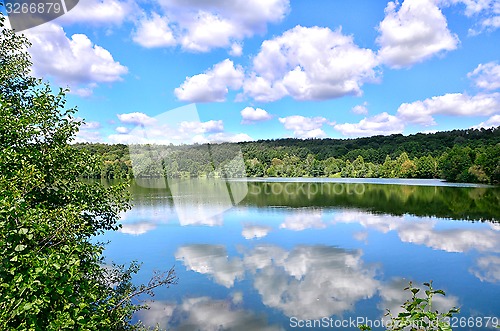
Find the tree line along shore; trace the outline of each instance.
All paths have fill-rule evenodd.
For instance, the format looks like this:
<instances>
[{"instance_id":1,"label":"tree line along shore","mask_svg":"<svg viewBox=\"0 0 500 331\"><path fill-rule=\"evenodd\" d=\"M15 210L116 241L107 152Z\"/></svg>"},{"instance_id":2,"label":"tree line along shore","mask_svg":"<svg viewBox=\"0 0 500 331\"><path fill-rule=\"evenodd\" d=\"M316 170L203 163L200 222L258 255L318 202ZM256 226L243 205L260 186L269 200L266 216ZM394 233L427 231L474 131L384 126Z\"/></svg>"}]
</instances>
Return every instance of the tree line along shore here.
<instances>
[{"instance_id":1,"label":"tree line along shore","mask_svg":"<svg viewBox=\"0 0 500 331\"><path fill-rule=\"evenodd\" d=\"M400 134L352 139L291 139L263 140L251 142L192 145L135 145L92 143L76 143L75 147L84 151L99 159L101 166L85 173L82 177L91 178L118 179L141 177L243 177L340 177L363 178L439 178L454 182L461 182L495 184L500 183L500 127L495 128L459 130L404 136ZM245 162L242 168L241 156Z\"/></svg>"}]
</instances>

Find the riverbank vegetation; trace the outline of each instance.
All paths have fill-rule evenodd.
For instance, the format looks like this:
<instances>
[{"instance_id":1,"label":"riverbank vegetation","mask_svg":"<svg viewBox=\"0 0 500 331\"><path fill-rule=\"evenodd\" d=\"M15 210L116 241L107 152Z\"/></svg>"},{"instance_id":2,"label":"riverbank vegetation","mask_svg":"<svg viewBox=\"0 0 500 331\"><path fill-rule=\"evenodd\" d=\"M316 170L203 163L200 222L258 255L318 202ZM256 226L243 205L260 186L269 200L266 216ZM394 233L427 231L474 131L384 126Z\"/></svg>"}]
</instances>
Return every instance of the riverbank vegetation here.
<instances>
[{"instance_id":1,"label":"riverbank vegetation","mask_svg":"<svg viewBox=\"0 0 500 331\"><path fill-rule=\"evenodd\" d=\"M243 176L256 177L341 177L364 178L440 178L453 182L464 182L498 184L500 180L500 127L488 129L479 129L457 130L427 134L378 136L354 139L284 139L212 145L169 146L145 145L141 148L135 147L129 150L127 145L119 144L113 145L94 143L75 144L77 148L81 149L99 158L101 162L101 168L92 172L86 172L84 176L90 178L107 178L158 177L163 175L171 177L203 177L218 176L239 177ZM235 148L241 149L246 169L239 167L237 162L230 163L236 154ZM224 173L217 171L218 165L224 167Z\"/></svg>"},{"instance_id":2,"label":"riverbank vegetation","mask_svg":"<svg viewBox=\"0 0 500 331\"><path fill-rule=\"evenodd\" d=\"M71 145L81 123L74 117L75 109L65 108L65 90L54 93L48 85L30 75L31 62L27 50L29 43L27 39L4 27L5 17L0 13L0 299L0 330L137 330L146 328L131 322L133 313L144 307L134 301L137 296L155 287L174 283L177 279L172 269L164 274L155 274L148 285L134 285L131 278L138 270L138 264L132 263L129 267L114 265L103 259L104 244L96 242L95 236L111 230L117 230L120 213L129 208L127 188L123 185L106 187L98 183L86 183L78 178L82 173L95 167L95 159Z\"/></svg>"}]
</instances>

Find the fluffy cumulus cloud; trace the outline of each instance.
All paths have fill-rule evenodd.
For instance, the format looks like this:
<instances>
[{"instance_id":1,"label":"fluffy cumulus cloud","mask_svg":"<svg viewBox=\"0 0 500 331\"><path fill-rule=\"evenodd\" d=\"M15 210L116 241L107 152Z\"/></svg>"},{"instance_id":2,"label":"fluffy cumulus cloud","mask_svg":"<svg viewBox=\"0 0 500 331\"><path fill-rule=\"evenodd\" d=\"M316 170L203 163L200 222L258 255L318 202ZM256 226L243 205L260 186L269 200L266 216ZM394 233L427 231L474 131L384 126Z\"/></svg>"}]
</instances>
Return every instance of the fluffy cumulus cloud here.
<instances>
[{"instance_id":1,"label":"fluffy cumulus cloud","mask_svg":"<svg viewBox=\"0 0 500 331\"><path fill-rule=\"evenodd\" d=\"M101 142L102 140L101 134L99 130L101 128L101 124L99 122L91 121L80 125L79 130L76 135L75 138L74 142Z\"/></svg>"},{"instance_id":2,"label":"fluffy cumulus cloud","mask_svg":"<svg viewBox=\"0 0 500 331\"><path fill-rule=\"evenodd\" d=\"M285 217L284 222L280 224L280 228L286 229L294 231L300 231L313 228L319 229L327 227L326 225L322 220L322 215L321 211L314 212L308 211L299 211L292 215Z\"/></svg>"},{"instance_id":3,"label":"fluffy cumulus cloud","mask_svg":"<svg viewBox=\"0 0 500 331\"><path fill-rule=\"evenodd\" d=\"M477 20L476 26L468 30L472 36L485 31L492 31L500 28L500 3L496 0L443 0L440 2L444 5L463 4L465 9L464 13L467 17L474 18Z\"/></svg>"},{"instance_id":4,"label":"fluffy cumulus cloud","mask_svg":"<svg viewBox=\"0 0 500 331\"><path fill-rule=\"evenodd\" d=\"M212 69L206 71L205 73L186 78L184 82L180 87L176 88L174 92L178 99L183 101L198 102L222 102L226 100L226 97L230 89L236 90L241 88L243 82L244 74L243 70L241 66L234 66L234 64L231 60L227 59L215 65L214 65Z\"/></svg>"},{"instance_id":5,"label":"fluffy cumulus cloud","mask_svg":"<svg viewBox=\"0 0 500 331\"><path fill-rule=\"evenodd\" d=\"M326 133L321 129L324 124L328 123L328 119L321 117L306 117L298 115L294 115L286 117L278 119L284 125L285 129L289 130L293 130L293 133L296 138L321 138L326 137Z\"/></svg>"},{"instance_id":6,"label":"fluffy cumulus cloud","mask_svg":"<svg viewBox=\"0 0 500 331\"><path fill-rule=\"evenodd\" d=\"M246 107L240 113L242 117L242 124L252 124L258 122L266 121L271 119L273 117L265 110L260 108Z\"/></svg>"},{"instance_id":7,"label":"fluffy cumulus cloud","mask_svg":"<svg viewBox=\"0 0 500 331\"><path fill-rule=\"evenodd\" d=\"M379 25L378 29L380 34L377 41L381 48L378 53L381 61L393 68L398 68L411 66L416 63L421 62L431 57L444 51L450 51L456 49L459 42L458 37L450 32L448 28L446 19L434 0L406 0L400 5L396 2L389 2L385 10L385 17Z\"/></svg>"},{"instance_id":8,"label":"fluffy cumulus cloud","mask_svg":"<svg viewBox=\"0 0 500 331\"><path fill-rule=\"evenodd\" d=\"M477 128L475 129L484 128L492 128L500 126L500 115L493 115L493 116L489 118L489 119L474 126L471 128Z\"/></svg>"},{"instance_id":9,"label":"fluffy cumulus cloud","mask_svg":"<svg viewBox=\"0 0 500 331\"><path fill-rule=\"evenodd\" d=\"M172 46L176 44L176 41L172 30L169 26L168 18L160 16L156 13L152 13L151 17L142 19L133 33L132 36L133 41L144 47L149 48Z\"/></svg>"},{"instance_id":10,"label":"fluffy cumulus cloud","mask_svg":"<svg viewBox=\"0 0 500 331\"><path fill-rule=\"evenodd\" d=\"M146 303L150 309L145 309L138 312L139 319L148 326L153 327L157 326L163 329L190 330L246 330L279 331L284 329L277 325L272 325L266 320L265 316L246 310L241 309L239 306L241 295L235 294L233 296L223 299L213 299L209 297L197 297L185 298L181 303L171 303L156 301Z\"/></svg>"},{"instance_id":11,"label":"fluffy cumulus cloud","mask_svg":"<svg viewBox=\"0 0 500 331\"><path fill-rule=\"evenodd\" d=\"M398 216L376 215L363 212L344 212L335 216L333 223L350 223L359 224L368 229L374 229L381 232L386 233L390 231L396 231L401 241L426 246L433 249L442 250L448 252L465 252L473 250L480 252L496 253L500 252L500 248L498 245L500 238L500 233L491 229L464 229L456 228L438 229L436 220L432 219L417 221L413 219L409 220L407 216L400 217Z\"/></svg>"},{"instance_id":12,"label":"fluffy cumulus cloud","mask_svg":"<svg viewBox=\"0 0 500 331\"><path fill-rule=\"evenodd\" d=\"M265 32L268 24L280 22L288 13L290 5L288 0L272 0L268 1L252 0L220 1L211 0L205 1L193 0L185 1L175 0L171 1L159 0L164 15L168 20L162 18L162 27L157 29L145 29L133 40L146 47L159 47L170 46L176 43L181 45L183 49L198 52L206 52L216 48L229 48L231 53L235 56L241 55L241 42L244 38L251 37L256 34ZM174 38L171 43L158 42L158 34L164 36L165 31ZM149 24L152 20L145 16L138 23L139 27ZM175 31L174 36L169 33Z\"/></svg>"},{"instance_id":13,"label":"fluffy cumulus cloud","mask_svg":"<svg viewBox=\"0 0 500 331\"><path fill-rule=\"evenodd\" d=\"M254 286L262 297L262 302L267 306L280 310L287 316L294 316L300 319L314 319L334 315L341 315L350 310L358 301L370 298L375 295L379 284L375 278L376 270L371 266L365 264L362 259L362 254L360 250L350 251L328 246L297 246L288 252L283 250L278 247L262 245L245 255L244 260L246 266L254 273Z\"/></svg>"},{"instance_id":14,"label":"fluffy cumulus cloud","mask_svg":"<svg viewBox=\"0 0 500 331\"><path fill-rule=\"evenodd\" d=\"M141 125L145 126L154 124L156 121L155 119L143 113L139 112L133 112L131 113L117 114L117 116L121 122L126 124Z\"/></svg>"},{"instance_id":15,"label":"fluffy cumulus cloud","mask_svg":"<svg viewBox=\"0 0 500 331\"><path fill-rule=\"evenodd\" d=\"M211 120L206 122L192 122L184 121L180 123L179 131L183 133L196 133L194 134L209 133L221 132L224 130L223 121L221 120Z\"/></svg>"},{"instance_id":16,"label":"fluffy cumulus cloud","mask_svg":"<svg viewBox=\"0 0 500 331\"><path fill-rule=\"evenodd\" d=\"M476 261L476 266L469 269L472 274L482 281L494 283L500 282L500 256L491 255L489 256L485 256L479 257Z\"/></svg>"},{"instance_id":17,"label":"fluffy cumulus cloud","mask_svg":"<svg viewBox=\"0 0 500 331\"><path fill-rule=\"evenodd\" d=\"M495 62L490 62L485 64L479 64L473 71L468 74L468 77L474 81L475 86L482 89L489 90L493 90L500 89L500 66Z\"/></svg>"},{"instance_id":18,"label":"fluffy cumulus cloud","mask_svg":"<svg viewBox=\"0 0 500 331\"><path fill-rule=\"evenodd\" d=\"M268 233L272 231L272 228L268 226L260 225L244 225L242 232L242 235L245 239L262 238L268 235Z\"/></svg>"},{"instance_id":19,"label":"fluffy cumulus cloud","mask_svg":"<svg viewBox=\"0 0 500 331\"><path fill-rule=\"evenodd\" d=\"M410 103L405 103L400 106L397 111L397 116L406 122L427 125L436 125L433 115L464 116L489 116L500 111L500 93L482 94L471 96L461 93L451 93L440 96L436 96L422 101L417 101Z\"/></svg>"},{"instance_id":20,"label":"fluffy cumulus cloud","mask_svg":"<svg viewBox=\"0 0 500 331\"><path fill-rule=\"evenodd\" d=\"M116 128L116 134L112 134L108 137L108 141L112 143L133 144L197 144L231 142L251 141L254 139L245 133L236 133L224 131L224 124L222 120L211 120L203 122L196 118L185 116L182 111L172 115L169 111L156 117L151 117L141 112L137 112L117 114L118 118L123 125ZM182 116L192 119L182 121Z\"/></svg>"},{"instance_id":21,"label":"fluffy cumulus cloud","mask_svg":"<svg viewBox=\"0 0 500 331\"><path fill-rule=\"evenodd\" d=\"M372 50L358 47L354 42L353 37L344 35L340 29L333 31L328 28L295 26L296 27L271 40L267 40L262 43L260 51L253 60L253 71L245 81L244 86L245 94L257 100L266 102L280 99L286 96L290 96L297 100L322 100L341 97L347 95L362 95L361 87L366 82L375 81L377 76L374 69L377 65L376 58Z\"/></svg>"},{"instance_id":22,"label":"fluffy cumulus cloud","mask_svg":"<svg viewBox=\"0 0 500 331\"><path fill-rule=\"evenodd\" d=\"M115 25L120 24L124 21L131 18L137 10L137 5L134 1L106 0L80 0L76 6L66 14L57 19L56 22L63 24L79 23L104 25L115 24Z\"/></svg>"},{"instance_id":23,"label":"fluffy cumulus cloud","mask_svg":"<svg viewBox=\"0 0 500 331\"><path fill-rule=\"evenodd\" d=\"M397 117L384 112L383 113L367 118L362 119L359 123L346 123L333 125L335 129L339 131L346 136L355 136L359 137L363 136L382 135L387 135L399 133L402 133L404 129L404 123Z\"/></svg>"},{"instance_id":24,"label":"fluffy cumulus cloud","mask_svg":"<svg viewBox=\"0 0 500 331\"><path fill-rule=\"evenodd\" d=\"M357 105L352 108L351 111L356 114L367 114L368 112L368 108L367 110L368 103L366 102L362 103L364 104Z\"/></svg>"},{"instance_id":25,"label":"fluffy cumulus cloud","mask_svg":"<svg viewBox=\"0 0 500 331\"><path fill-rule=\"evenodd\" d=\"M236 258L229 260L227 256L227 252L224 246L216 245L210 245L194 244L196 245L182 246L180 247L175 254L176 259L182 261L188 270L192 270L202 274L207 274L213 277L215 282L228 288L233 287L235 280L243 278L244 268L242 261Z\"/></svg>"},{"instance_id":26,"label":"fluffy cumulus cloud","mask_svg":"<svg viewBox=\"0 0 500 331\"><path fill-rule=\"evenodd\" d=\"M115 60L109 51L100 46L96 45L84 34L75 34L68 38L62 27L51 22L25 31L33 46L29 50L32 57L34 75L45 78L52 77L57 84L69 86L82 95L86 96L92 93L92 89L96 87L98 83L110 83L122 80L122 76L128 73L128 69Z\"/></svg>"}]
</instances>

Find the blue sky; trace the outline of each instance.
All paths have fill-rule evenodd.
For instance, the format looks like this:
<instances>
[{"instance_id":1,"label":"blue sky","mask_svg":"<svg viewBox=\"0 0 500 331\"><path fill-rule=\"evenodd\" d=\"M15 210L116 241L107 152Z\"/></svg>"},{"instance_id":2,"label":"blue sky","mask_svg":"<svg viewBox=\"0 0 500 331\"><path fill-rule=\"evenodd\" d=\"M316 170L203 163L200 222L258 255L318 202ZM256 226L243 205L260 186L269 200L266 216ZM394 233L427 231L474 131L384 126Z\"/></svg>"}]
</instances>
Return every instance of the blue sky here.
<instances>
[{"instance_id":1,"label":"blue sky","mask_svg":"<svg viewBox=\"0 0 500 331\"><path fill-rule=\"evenodd\" d=\"M24 31L34 45L30 50L34 64L33 71L56 86L70 86L69 105L79 106L78 116L87 120L78 137L78 141L107 142L137 142L137 135L147 136L148 142L206 142L288 138L344 138L397 133L407 134L500 125L500 0L406 0L401 2L373 1L215 0L158 0L154 1L82 0L72 11L52 22ZM183 108L173 116L161 116L165 111L196 103L197 116L192 116L193 107Z\"/></svg>"}]
</instances>

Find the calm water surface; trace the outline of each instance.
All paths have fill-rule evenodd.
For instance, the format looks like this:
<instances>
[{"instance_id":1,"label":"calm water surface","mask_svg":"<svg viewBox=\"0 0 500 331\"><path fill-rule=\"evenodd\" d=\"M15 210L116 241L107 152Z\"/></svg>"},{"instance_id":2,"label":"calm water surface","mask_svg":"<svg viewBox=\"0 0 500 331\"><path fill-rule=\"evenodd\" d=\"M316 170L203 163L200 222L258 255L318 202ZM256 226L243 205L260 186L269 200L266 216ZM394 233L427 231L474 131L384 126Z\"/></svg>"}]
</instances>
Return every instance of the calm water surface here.
<instances>
[{"instance_id":1,"label":"calm water surface","mask_svg":"<svg viewBox=\"0 0 500 331\"><path fill-rule=\"evenodd\" d=\"M306 179L234 181L229 184L219 180L200 179L184 183L184 190L155 188L151 183L131 183L135 207L122 216L121 232L108 233L104 238L111 241L106 250L107 259L121 264L135 259L144 263L137 281L147 282L153 270L175 268L180 283L169 288L159 288L150 309L136 315L144 323L174 330L296 330L300 323L325 323L309 330L357 329L338 325L343 321L355 320L376 323L382 318L386 308L396 311L408 296L402 290L410 280L420 284L433 279L435 287L446 291L447 297L436 299L436 308L441 310L454 306L461 307L459 318L479 318L484 326L460 327L458 320L456 330L489 330L484 325L488 316L498 323L500 312L500 188L463 185L450 185L435 180L371 180L367 181Z\"/></svg>"}]
</instances>

